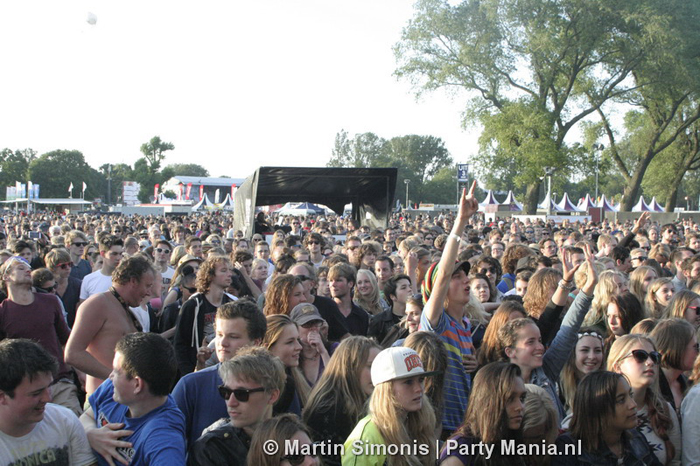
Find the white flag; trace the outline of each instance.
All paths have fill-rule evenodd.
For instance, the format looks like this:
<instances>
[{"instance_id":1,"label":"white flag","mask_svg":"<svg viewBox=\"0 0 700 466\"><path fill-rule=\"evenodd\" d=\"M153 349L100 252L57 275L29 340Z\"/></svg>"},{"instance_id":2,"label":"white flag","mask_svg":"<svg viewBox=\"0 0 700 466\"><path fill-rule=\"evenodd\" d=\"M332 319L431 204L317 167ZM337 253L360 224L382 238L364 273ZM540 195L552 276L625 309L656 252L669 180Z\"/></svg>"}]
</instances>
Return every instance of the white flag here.
<instances>
[{"instance_id":1,"label":"white flag","mask_svg":"<svg viewBox=\"0 0 700 466\"><path fill-rule=\"evenodd\" d=\"M71 183L68 190L70 192L74 189L72 181Z\"/></svg>"},{"instance_id":2,"label":"white flag","mask_svg":"<svg viewBox=\"0 0 700 466\"><path fill-rule=\"evenodd\" d=\"M87 186L85 182L83 182L82 185L82 192L84 193L86 189Z\"/></svg>"}]
</instances>

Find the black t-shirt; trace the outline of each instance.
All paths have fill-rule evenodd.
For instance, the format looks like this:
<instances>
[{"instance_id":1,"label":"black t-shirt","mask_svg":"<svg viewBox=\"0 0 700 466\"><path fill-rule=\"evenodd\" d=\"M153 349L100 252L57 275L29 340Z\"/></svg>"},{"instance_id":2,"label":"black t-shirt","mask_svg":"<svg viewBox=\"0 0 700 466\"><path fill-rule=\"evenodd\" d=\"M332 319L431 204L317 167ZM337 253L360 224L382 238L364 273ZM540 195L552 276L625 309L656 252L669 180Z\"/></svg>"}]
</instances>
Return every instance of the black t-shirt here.
<instances>
[{"instance_id":1,"label":"black t-shirt","mask_svg":"<svg viewBox=\"0 0 700 466\"><path fill-rule=\"evenodd\" d=\"M313 304L318 309L321 316L325 319L329 326L329 330L328 341L340 341L341 338L347 334L350 333L345 318L340 311L336 303L332 299L320 296L315 296Z\"/></svg>"}]
</instances>

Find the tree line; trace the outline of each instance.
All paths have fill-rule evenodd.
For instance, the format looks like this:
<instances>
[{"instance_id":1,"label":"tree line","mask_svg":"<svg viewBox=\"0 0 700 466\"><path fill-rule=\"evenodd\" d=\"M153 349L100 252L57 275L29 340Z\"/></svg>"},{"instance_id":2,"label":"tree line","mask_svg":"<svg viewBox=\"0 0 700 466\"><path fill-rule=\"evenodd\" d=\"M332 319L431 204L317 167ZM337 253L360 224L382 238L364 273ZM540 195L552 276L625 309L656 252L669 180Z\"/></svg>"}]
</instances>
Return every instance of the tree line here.
<instances>
[{"instance_id":1,"label":"tree line","mask_svg":"<svg viewBox=\"0 0 700 466\"><path fill-rule=\"evenodd\" d=\"M140 147L143 156L131 166L124 163L102 165L96 170L86 162L83 154L76 150L54 150L39 156L34 149L13 150L6 148L0 151L0 188L0 198L5 198L4 186L14 186L17 181L24 183L30 181L40 185L40 197L45 198L66 198L69 194L69 185L74 184L73 197L79 197L82 190L82 182L86 184L85 199L101 198L105 203L110 196L113 203L121 202L121 187L124 181L136 181L142 186L138 198L144 203L152 201L155 184L161 184L176 175L193 176L209 176L209 172L202 166L197 164L170 164L162 167L167 151L174 149L174 144L163 141L159 136L155 136ZM173 197L176 193L166 193ZM111 185L111 193L107 192Z\"/></svg>"}]
</instances>

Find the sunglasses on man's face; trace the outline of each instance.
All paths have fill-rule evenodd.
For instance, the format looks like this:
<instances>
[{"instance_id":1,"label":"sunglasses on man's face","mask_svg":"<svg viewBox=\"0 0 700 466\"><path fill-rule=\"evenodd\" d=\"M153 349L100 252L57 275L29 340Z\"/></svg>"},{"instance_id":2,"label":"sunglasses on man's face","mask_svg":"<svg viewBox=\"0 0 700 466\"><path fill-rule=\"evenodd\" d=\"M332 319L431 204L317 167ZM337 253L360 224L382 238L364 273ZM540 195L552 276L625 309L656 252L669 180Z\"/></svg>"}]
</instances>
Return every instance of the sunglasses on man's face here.
<instances>
[{"instance_id":1,"label":"sunglasses on man's face","mask_svg":"<svg viewBox=\"0 0 700 466\"><path fill-rule=\"evenodd\" d=\"M168 254L172 251L170 249L158 248L156 248L155 251L159 253L163 253Z\"/></svg>"},{"instance_id":2,"label":"sunglasses on man's face","mask_svg":"<svg viewBox=\"0 0 700 466\"><path fill-rule=\"evenodd\" d=\"M228 401L232 395L240 402L248 402L250 395L250 393L261 392L265 391L265 387L261 387L253 389L243 389L241 388L232 390L224 385L219 385L218 390L220 395L224 400Z\"/></svg>"},{"instance_id":3,"label":"sunglasses on man's face","mask_svg":"<svg viewBox=\"0 0 700 466\"><path fill-rule=\"evenodd\" d=\"M67 262L63 263L57 264L57 267L63 269L63 270L71 268L73 266L72 262Z\"/></svg>"},{"instance_id":4,"label":"sunglasses on man's face","mask_svg":"<svg viewBox=\"0 0 700 466\"><path fill-rule=\"evenodd\" d=\"M646 362L648 358L651 358L652 362L657 365L661 363L661 354L656 351L648 352L644 350L638 349L630 352L624 359L631 356L639 363L641 364Z\"/></svg>"},{"instance_id":5,"label":"sunglasses on man's face","mask_svg":"<svg viewBox=\"0 0 700 466\"><path fill-rule=\"evenodd\" d=\"M78 247L84 247L89 243L85 242L75 242L71 245Z\"/></svg>"},{"instance_id":6,"label":"sunglasses on man's face","mask_svg":"<svg viewBox=\"0 0 700 466\"><path fill-rule=\"evenodd\" d=\"M51 293L55 291L57 289L58 285L59 284L54 284L53 286L44 288L45 287L35 287L36 291L37 291L40 293Z\"/></svg>"}]
</instances>

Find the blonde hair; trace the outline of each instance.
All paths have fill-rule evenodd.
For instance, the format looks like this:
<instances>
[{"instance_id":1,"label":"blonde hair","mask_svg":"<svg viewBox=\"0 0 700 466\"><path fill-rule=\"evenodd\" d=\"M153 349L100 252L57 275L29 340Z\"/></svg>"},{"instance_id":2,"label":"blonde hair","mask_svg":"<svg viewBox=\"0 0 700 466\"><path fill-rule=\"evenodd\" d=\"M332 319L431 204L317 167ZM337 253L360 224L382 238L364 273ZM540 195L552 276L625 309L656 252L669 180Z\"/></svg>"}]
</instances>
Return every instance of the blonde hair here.
<instances>
[{"instance_id":1,"label":"blonde hair","mask_svg":"<svg viewBox=\"0 0 700 466\"><path fill-rule=\"evenodd\" d=\"M371 418L384 440L386 445L405 445L414 444L430 446L430 451L426 456L406 455L387 455L387 462L389 466L433 466L435 462L435 455L434 446L436 441L435 434L436 418L432 407L426 395L422 395L422 406L420 410L413 412L405 413L398 403L394 395L393 383L402 383L401 379L382 383L376 386L370 399L369 410Z\"/></svg>"},{"instance_id":2,"label":"blonde hair","mask_svg":"<svg viewBox=\"0 0 700 466\"><path fill-rule=\"evenodd\" d=\"M553 268L544 268L535 272L528 283L527 291L523 299L523 304L528 316L539 318L555 291L558 283L562 278L562 273Z\"/></svg>"},{"instance_id":3,"label":"blonde hair","mask_svg":"<svg viewBox=\"0 0 700 466\"><path fill-rule=\"evenodd\" d=\"M629 276L630 280L630 291L638 298L640 302L645 303L646 293L643 289L643 283L647 273L652 272L656 275L658 274L655 269L649 266L640 266L635 269ZM647 308L647 314L649 311Z\"/></svg>"},{"instance_id":4,"label":"blonde hair","mask_svg":"<svg viewBox=\"0 0 700 466\"><path fill-rule=\"evenodd\" d=\"M686 289L676 292L666 308L664 309L662 318L668 319L673 318L685 319L685 314L688 307L695 299L700 299L700 295Z\"/></svg>"},{"instance_id":5,"label":"blonde hair","mask_svg":"<svg viewBox=\"0 0 700 466\"><path fill-rule=\"evenodd\" d=\"M655 297L655 293L662 287L667 284L672 283L672 279L667 277L662 277L656 279L650 283L647 292L645 302L646 311L649 316L657 318L662 318L664 307L659 304Z\"/></svg>"},{"instance_id":6,"label":"blonde hair","mask_svg":"<svg viewBox=\"0 0 700 466\"><path fill-rule=\"evenodd\" d=\"M524 409L522 431L539 426L544 426L544 439L548 445L554 444L559 432L559 425L560 423L558 411L554 404L550 395L542 388L533 384L525 384L526 394Z\"/></svg>"},{"instance_id":7,"label":"blonde hair","mask_svg":"<svg viewBox=\"0 0 700 466\"><path fill-rule=\"evenodd\" d=\"M343 406L342 412L346 414L351 424L357 423L365 410L368 397L363 391L359 382L360 374L367 362L372 349L382 350L374 341L364 336L353 336L343 340L334 352L329 362L309 396L308 401L303 413L303 418L307 423L314 414L327 412L335 406Z\"/></svg>"},{"instance_id":8,"label":"blonde hair","mask_svg":"<svg viewBox=\"0 0 700 466\"><path fill-rule=\"evenodd\" d=\"M599 278L594 290L594 297L590 309L584 319L583 326L598 326L605 327L605 317L607 312L607 308L613 295L618 294L618 286L613 279L616 277L626 280L622 273L615 270L607 270L599 274Z\"/></svg>"},{"instance_id":9,"label":"blonde hair","mask_svg":"<svg viewBox=\"0 0 700 466\"><path fill-rule=\"evenodd\" d=\"M263 346L272 352L272 347L277 343L286 327L292 325L298 329L298 325L288 316L283 314L276 314L266 316L267 328L263 342ZM303 408L307 402L311 388L298 367L288 367L289 371L293 379L300 402Z\"/></svg>"},{"instance_id":10,"label":"blonde hair","mask_svg":"<svg viewBox=\"0 0 700 466\"><path fill-rule=\"evenodd\" d=\"M353 298L353 302L366 311L371 315L376 315L382 312L383 310L379 302L380 298L378 284L375 275L370 271L366 269L359 269L357 272L355 286L357 289L357 281L359 281L361 276L366 276L371 285L372 289L368 296L364 296L356 289Z\"/></svg>"}]
</instances>

